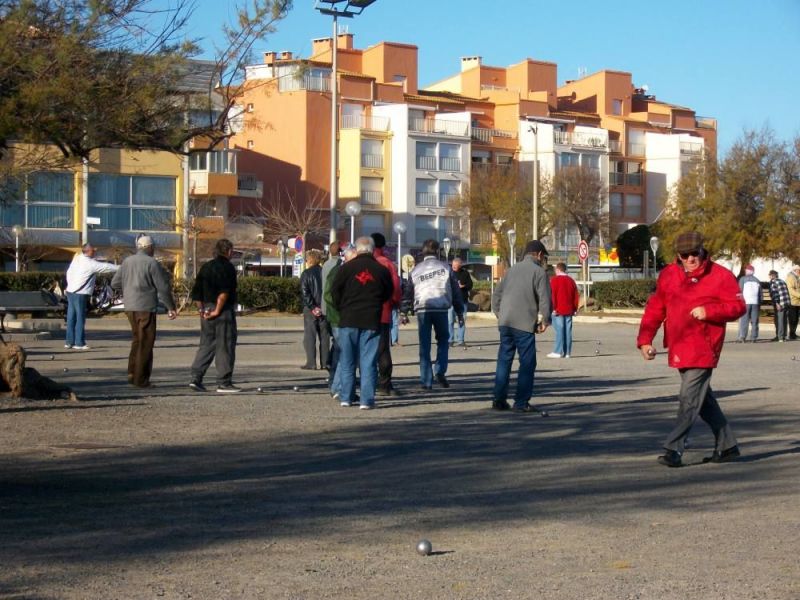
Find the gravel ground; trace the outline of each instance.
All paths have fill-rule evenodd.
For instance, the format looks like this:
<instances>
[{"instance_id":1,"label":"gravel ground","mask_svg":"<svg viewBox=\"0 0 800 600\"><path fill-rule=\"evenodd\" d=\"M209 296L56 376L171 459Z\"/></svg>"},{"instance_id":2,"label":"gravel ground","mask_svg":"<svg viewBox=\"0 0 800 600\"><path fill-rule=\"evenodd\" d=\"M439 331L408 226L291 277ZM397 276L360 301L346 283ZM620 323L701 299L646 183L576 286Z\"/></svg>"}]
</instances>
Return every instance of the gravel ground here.
<instances>
[{"instance_id":1,"label":"gravel ground","mask_svg":"<svg viewBox=\"0 0 800 600\"><path fill-rule=\"evenodd\" d=\"M198 334L188 327L170 327L164 318L156 349L155 389L145 393L124 383L129 334L122 327L89 327L90 352L66 351L61 340L26 342L30 366L75 388L82 402L0 402L0 599L133 599L320 598L789 599L800 598L799 542L800 420L796 382L800 371L800 343L727 344L713 383L745 453L741 462L702 466L713 437L702 422L693 431L684 469L664 469L654 460L675 415L678 378L662 355L646 365L634 348L635 325L576 323L573 359L547 360L552 338L549 332L540 339L535 402L550 411L550 418L489 411L497 334L492 326L469 328L469 349L451 349L450 390L419 391L416 333L405 329L395 353L395 381L405 394L379 402L375 412L341 408L328 397L323 372L304 372L300 332L241 329L236 380L249 390L237 396L192 393L185 385ZM414 545L423 537L433 542L433 556L417 556Z\"/></svg>"}]
</instances>

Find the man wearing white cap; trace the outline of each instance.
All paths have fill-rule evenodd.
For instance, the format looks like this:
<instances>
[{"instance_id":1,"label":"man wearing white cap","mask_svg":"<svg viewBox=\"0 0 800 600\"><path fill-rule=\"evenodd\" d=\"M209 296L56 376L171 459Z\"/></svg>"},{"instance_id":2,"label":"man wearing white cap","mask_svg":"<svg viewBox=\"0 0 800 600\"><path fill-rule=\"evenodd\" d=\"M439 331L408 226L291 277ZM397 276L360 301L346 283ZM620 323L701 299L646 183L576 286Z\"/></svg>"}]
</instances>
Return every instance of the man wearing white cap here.
<instances>
[{"instance_id":1,"label":"man wearing white cap","mask_svg":"<svg viewBox=\"0 0 800 600\"><path fill-rule=\"evenodd\" d=\"M152 386L150 380L156 331L156 312L159 300L167 307L169 319L174 320L177 316L175 304L170 287L170 279L163 267L153 258L154 244L151 236L139 236L136 242L137 253L126 258L112 280L111 286L115 290L122 291L125 310L131 327L133 337L128 365L128 382L138 387L147 388Z\"/></svg>"}]
</instances>

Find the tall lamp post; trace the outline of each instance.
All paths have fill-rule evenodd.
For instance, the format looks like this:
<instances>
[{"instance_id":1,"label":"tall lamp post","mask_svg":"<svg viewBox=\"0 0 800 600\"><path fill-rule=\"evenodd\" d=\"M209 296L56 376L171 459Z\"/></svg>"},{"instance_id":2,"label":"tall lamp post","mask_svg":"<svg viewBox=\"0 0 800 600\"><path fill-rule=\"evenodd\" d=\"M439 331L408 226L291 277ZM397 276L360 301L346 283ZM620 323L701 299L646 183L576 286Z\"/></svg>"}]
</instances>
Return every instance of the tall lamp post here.
<instances>
[{"instance_id":1,"label":"tall lamp post","mask_svg":"<svg viewBox=\"0 0 800 600\"><path fill-rule=\"evenodd\" d=\"M515 253L516 231L513 229L509 229L507 233L509 244L509 260L510 266L514 266L515 262Z\"/></svg>"},{"instance_id":2,"label":"tall lamp post","mask_svg":"<svg viewBox=\"0 0 800 600\"><path fill-rule=\"evenodd\" d=\"M398 221L393 225L393 229L397 236L397 264L398 274L402 280L401 259L402 254L401 247L402 235L408 230L404 222Z\"/></svg>"},{"instance_id":3,"label":"tall lamp post","mask_svg":"<svg viewBox=\"0 0 800 600\"><path fill-rule=\"evenodd\" d=\"M449 262L449 254L451 247L452 242L451 242L450 238L446 237L442 240L442 244L445 254L445 262Z\"/></svg>"},{"instance_id":4,"label":"tall lamp post","mask_svg":"<svg viewBox=\"0 0 800 600\"><path fill-rule=\"evenodd\" d=\"M359 202L354 200L348 202L345 207L345 212L350 218L350 240L351 244L354 243L355 233L355 217L359 215L361 211L361 206Z\"/></svg>"},{"instance_id":5,"label":"tall lamp post","mask_svg":"<svg viewBox=\"0 0 800 600\"><path fill-rule=\"evenodd\" d=\"M656 257L659 246L659 238L655 236L650 238L650 247L652 251L653 255L654 264L654 273L658 274L657 273L657 259Z\"/></svg>"},{"instance_id":6,"label":"tall lamp post","mask_svg":"<svg viewBox=\"0 0 800 600\"><path fill-rule=\"evenodd\" d=\"M539 178L538 167L538 124L534 124L529 127L529 129L534 135L534 146L533 179L532 233L532 239L538 239L538 182Z\"/></svg>"},{"instance_id":7,"label":"tall lamp post","mask_svg":"<svg viewBox=\"0 0 800 600\"><path fill-rule=\"evenodd\" d=\"M330 223L329 242L336 241L337 219L337 207L338 191L337 186L338 152L337 134L338 128L338 89L337 66L338 28L338 17L353 18L377 0L316 0L315 7L322 14L331 16L333 20L332 55L332 60L330 84L331 90L331 156Z\"/></svg>"},{"instance_id":8,"label":"tall lamp post","mask_svg":"<svg viewBox=\"0 0 800 600\"><path fill-rule=\"evenodd\" d=\"M277 241L281 257L280 272L280 277L283 278L284 274L284 268L288 242L286 235Z\"/></svg>"},{"instance_id":9,"label":"tall lamp post","mask_svg":"<svg viewBox=\"0 0 800 600\"><path fill-rule=\"evenodd\" d=\"M19 245L20 238L24 233L24 228L20 225L14 225L12 228L12 232L15 237L15 272L20 272L20 243Z\"/></svg>"}]
</instances>

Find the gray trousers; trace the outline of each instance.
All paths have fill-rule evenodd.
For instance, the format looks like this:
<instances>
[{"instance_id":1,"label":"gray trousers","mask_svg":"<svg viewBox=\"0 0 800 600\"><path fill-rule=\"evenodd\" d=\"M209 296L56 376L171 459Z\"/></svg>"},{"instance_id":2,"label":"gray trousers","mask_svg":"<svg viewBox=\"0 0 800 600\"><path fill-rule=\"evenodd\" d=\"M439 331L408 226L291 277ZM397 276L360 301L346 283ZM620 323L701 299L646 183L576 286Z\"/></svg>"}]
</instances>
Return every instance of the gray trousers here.
<instances>
[{"instance_id":1,"label":"gray trousers","mask_svg":"<svg viewBox=\"0 0 800 600\"><path fill-rule=\"evenodd\" d=\"M735 446L737 442L727 421L710 387L710 382L713 369L693 368L695 369L679 369L681 380L681 387L679 397L679 406L676 425L664 441L664 449L684 452L684 442L698 416L709 425L715 437L715 450L721 452Z\"/></svg>"},{"instance_id":2,"label":"gray trousers","mask_svg":"<svg viewBox=\"0 0 800 600\"><path fill-rule=\"evenodd\" d=\"M319 340L319 348L320 368L326 369L330 367L330 348L331 344L330 339L331 334L328 321L324 318L316 318L309 309L303 308L304 328L304 337L303 341L306 357L305 367L316 368L317 362L317 343Z\"/></svg>"},{"instance_id":3,"label":"gray trousers","mask_svg":"<svg viewBox=\"0 0 800 600\"><path fill-rule=\"evenodd\" d=\"M233 310L223 310L219 317L212 320L201 319L201 334L199 347L191 367L191 376L193 381L201 382L211 363L215 362L217 374L217 385L231 384L235 360L235 351L238 334L235 314Z\"/></svg>"}]
</instances>

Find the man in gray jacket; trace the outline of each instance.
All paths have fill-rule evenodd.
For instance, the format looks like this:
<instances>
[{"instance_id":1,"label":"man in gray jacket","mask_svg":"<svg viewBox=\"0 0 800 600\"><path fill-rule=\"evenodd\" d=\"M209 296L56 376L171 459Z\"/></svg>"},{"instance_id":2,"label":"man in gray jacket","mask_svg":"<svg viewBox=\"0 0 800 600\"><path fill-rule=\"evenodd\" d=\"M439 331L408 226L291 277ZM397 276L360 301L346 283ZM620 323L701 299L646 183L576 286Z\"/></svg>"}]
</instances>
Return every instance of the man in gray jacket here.
<instances>
[{"instance_id":1,"label":"man in gray jacket","mask_svg":"<svg viewBox=\"0 0 800 600\"><path fill-rule=\"evenodd\" d=\"M543 265L548 254L544 245L537 239L527 243L524 259L510 269L495 290L492 300L492 309L498 320L500 339L495 376L493 410L506 410L511 408L507 401L510 373L515 353L519 352L519 371L513 409L518 412L541 412L528 403L532 395L536 362L535 334L544 332L551 323L551 291L548 277Z\"/></svg>"},{"instance_id":2,"label":"man in gray jacket","mask_svg":"<svg viewBox=\"0 0 800 600\"><path fill-rule=\"evenodd\" d=\"M152 237L142 236L136 240L137 253L125 259L113 279L111 285L114 290L122 291L125 310L131 327L133 337L128 365L128 382L138 387L147 388L152 386L150 380L156 331L156 312L159 300L167 307L169 320L177 318L176 309L170 286L169 275L153 257L154 247Z\"/></svg>"}]
</instances>

